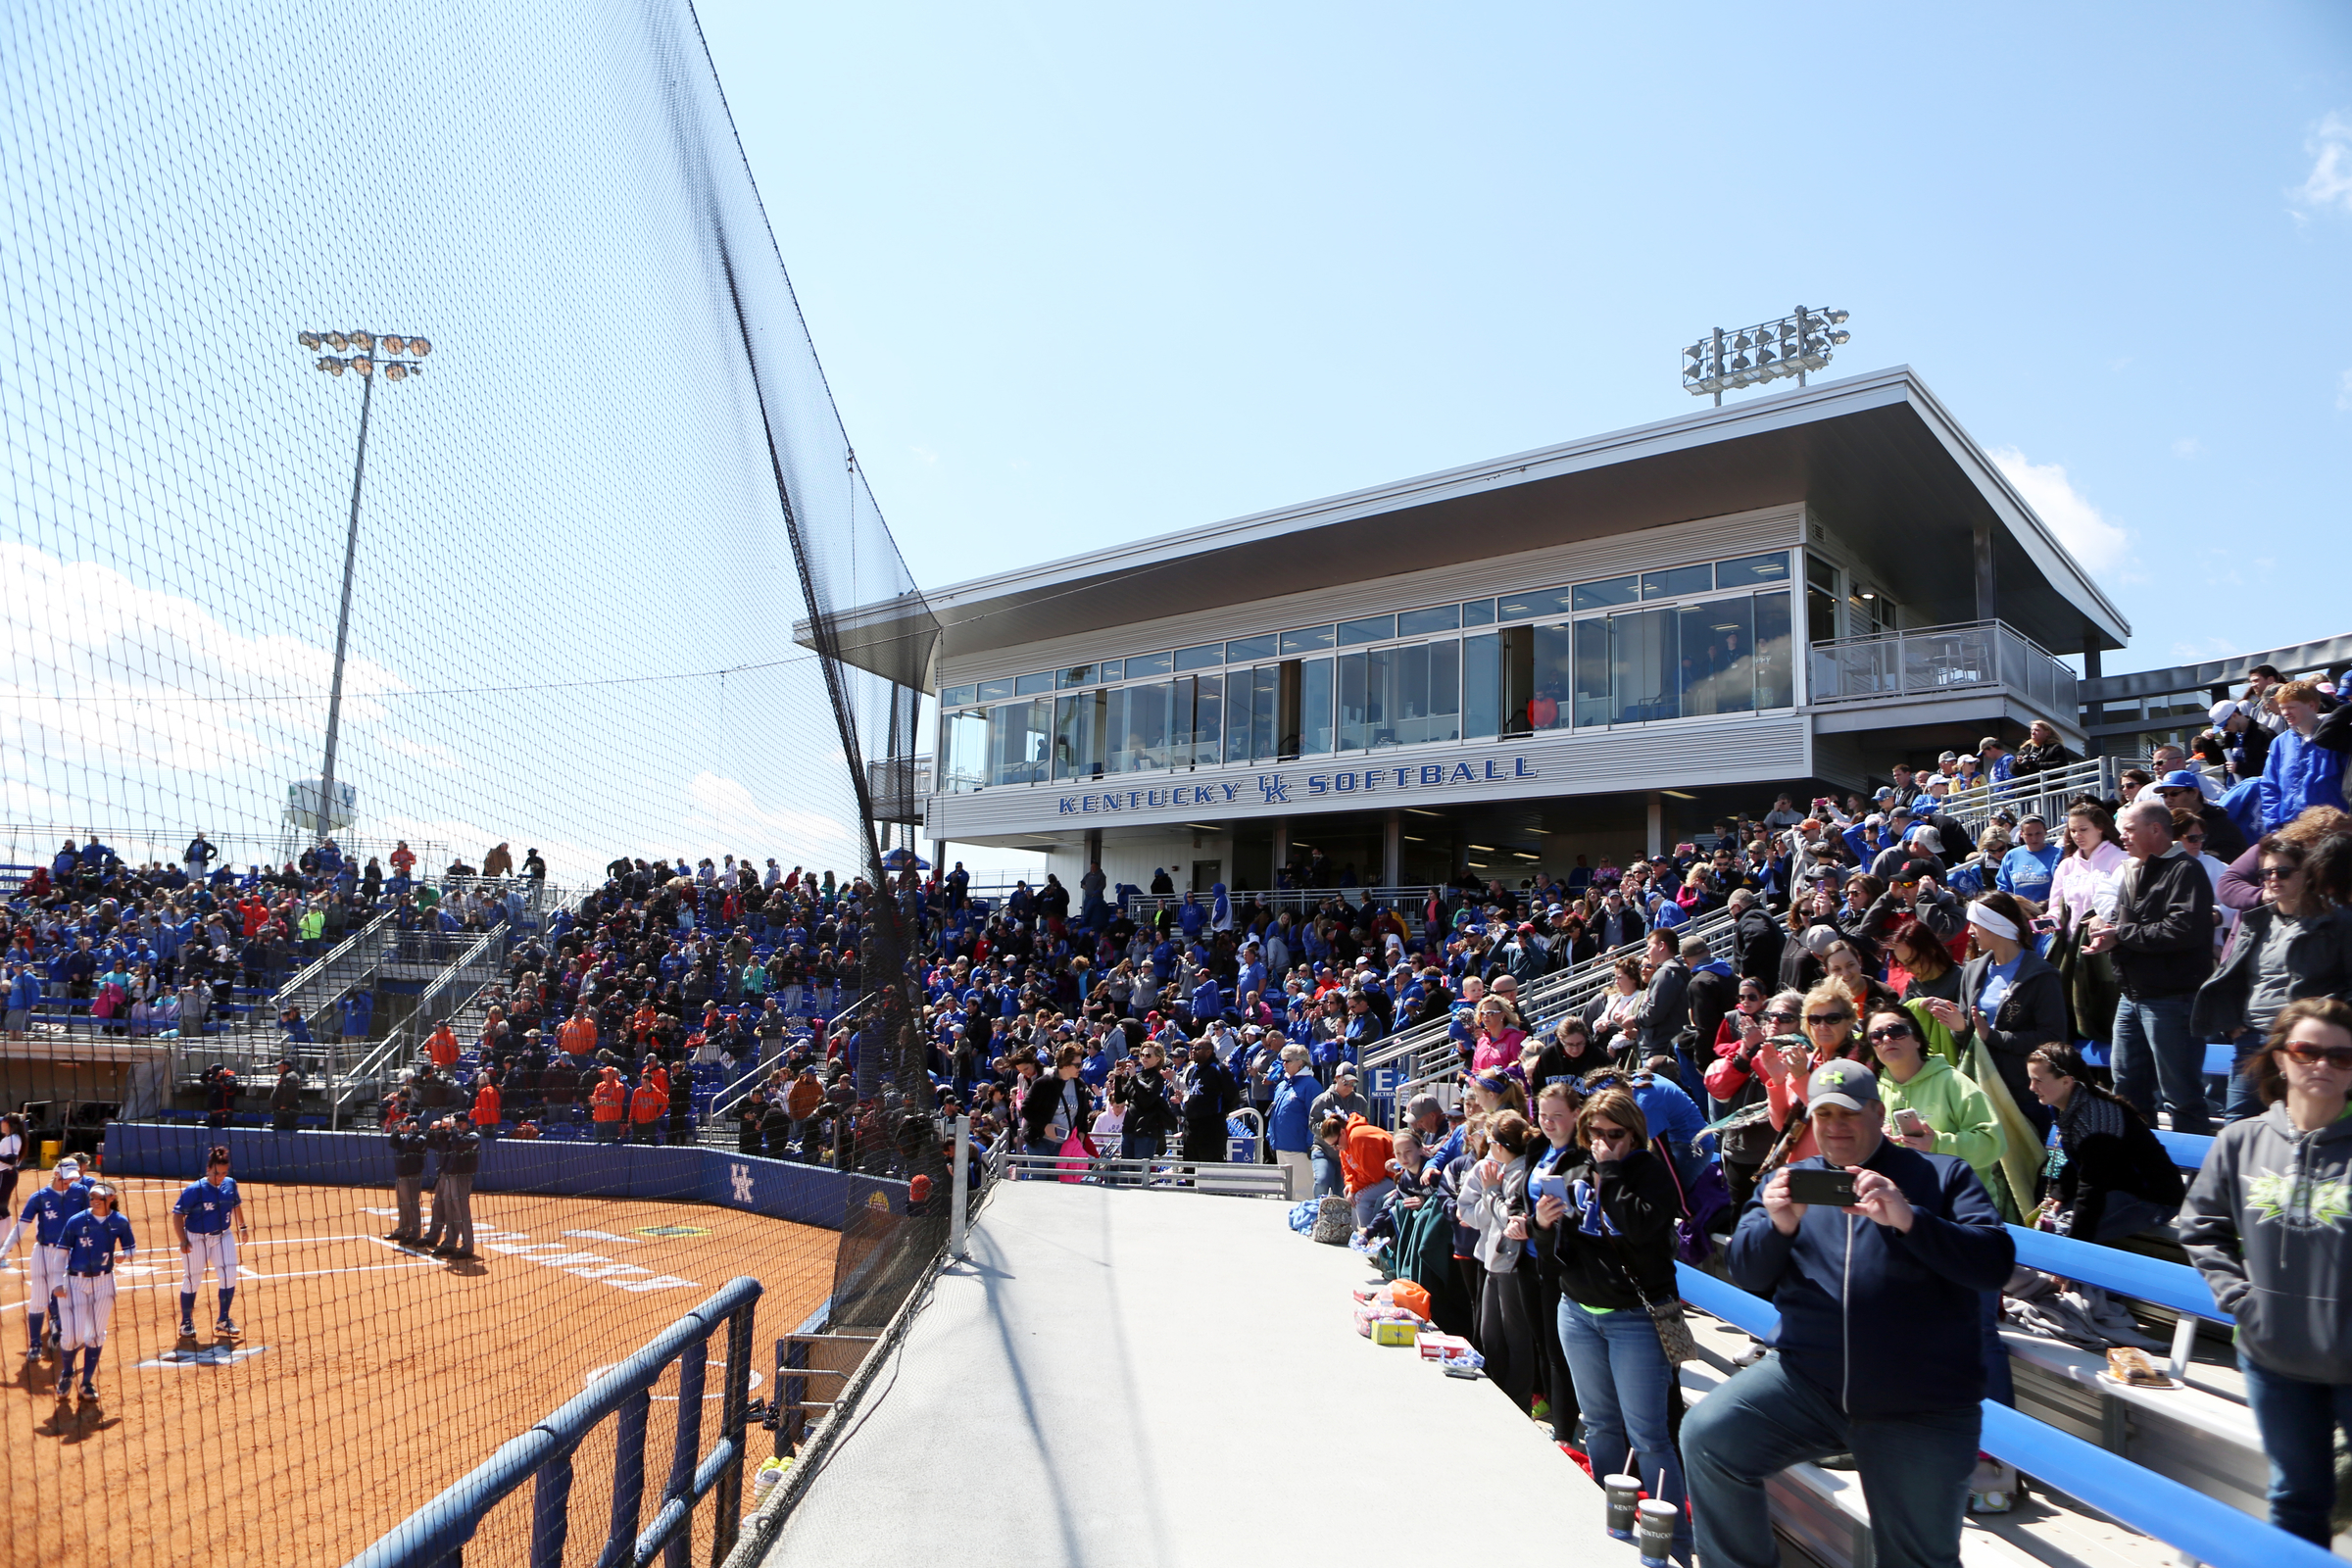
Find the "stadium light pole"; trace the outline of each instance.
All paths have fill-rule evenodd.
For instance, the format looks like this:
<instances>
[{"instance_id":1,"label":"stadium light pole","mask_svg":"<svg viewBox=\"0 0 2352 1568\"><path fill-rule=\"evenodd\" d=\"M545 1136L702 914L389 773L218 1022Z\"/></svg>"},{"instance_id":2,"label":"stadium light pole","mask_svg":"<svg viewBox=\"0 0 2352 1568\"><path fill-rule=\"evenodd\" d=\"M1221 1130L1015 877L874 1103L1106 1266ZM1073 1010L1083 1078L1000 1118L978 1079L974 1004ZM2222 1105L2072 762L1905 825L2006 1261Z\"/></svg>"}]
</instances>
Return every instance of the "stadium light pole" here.
<instances>
[{"instance_id":1,"label":"stadium light pole","mask_svg":"<svg viewBox=\"0 0 2352 1568\"><path fill-rule=\"evenodd\" d=\"M1835 349L1850 340L1850 333L1838 329L1850 316L1843 310L1811 310L1800 306L1791 316L1728 333L1719 327L1683 351L1682 381L1691 395L1711 395L1720 408L1725 390L1736 390L1790 374L1804 387L1807 372L1827 367Z\"/></svg>"},{"instance_id":2,"label":"stadium light pole","mask_svg":"<svg viewBox=\"0 0 2352 1568\"><path fill-rule=\"evenodd\" d=\"M313 824L315 840L322 842L331 831L340 707L354 581L361 496L372 389L378 368L387 382L398 382L422 371L421 360L432 351L428 339L402 334L306 330L298 334L297 342L306 350L333 349L314 362L316 368L339 378L348 370L359 374L363 387L363 402L347 535L323 760Z\"/></svg>"}]
</instances>

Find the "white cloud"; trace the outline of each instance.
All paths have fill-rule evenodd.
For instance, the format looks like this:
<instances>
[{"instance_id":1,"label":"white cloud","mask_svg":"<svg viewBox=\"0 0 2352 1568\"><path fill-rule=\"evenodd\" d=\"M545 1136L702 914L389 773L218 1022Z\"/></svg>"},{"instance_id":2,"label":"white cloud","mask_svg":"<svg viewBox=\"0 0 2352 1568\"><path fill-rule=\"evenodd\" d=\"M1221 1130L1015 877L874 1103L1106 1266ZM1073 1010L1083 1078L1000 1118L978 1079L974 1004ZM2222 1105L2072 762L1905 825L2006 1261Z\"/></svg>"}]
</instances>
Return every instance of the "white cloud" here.
<instances>
[{"instance_id":1,"label":"white cloud","mask_svg":"<svg viewBox=\"0 0 2352 1568\"><path fill-rule=\"evenodd\" d=\"M2204 452L2203 444L2199 438L2188 436L2175 439L2171 444L2171 450L2178 459L2192 459L2202 456Z\"/></svg>"},{"instance_id":2,"label":"white cloud","mask_svg":"<svg viewBox=\"0 0 2352 1568\"><path fill-rule=\"evenodd\" d=\"M2352 215L2352 114L2331 111L2320 122L2305 144L2315 163L2305 182L2292 193L2299 206L2309 209L2337 209Z\"/></svg>"},{"instance_id":3,"label":"white cloud","mask_svg":"<svg viewBox=\"0 0 2352 1568\"><path fill-rule=\"evenodd\" d=\"M2032 463L2015 447L2004 447L1988 453L1998 468L2079 563L2093 572L2113 570L2123 563L2130 548L2130 535L2124 527L2110 520L2072 485L2062 465Z\"/></svg>"},{"instance_id":4,"label":"white cloud","mask_svg":"<svg viewBox=\"0 0 2352 1568\"><path fill-rule=\"evenodd\" d=\"M2340 374L2335 405L2339 412L2352 412L2352 368L2348 368Z\"/></svg>"}]
</instances>

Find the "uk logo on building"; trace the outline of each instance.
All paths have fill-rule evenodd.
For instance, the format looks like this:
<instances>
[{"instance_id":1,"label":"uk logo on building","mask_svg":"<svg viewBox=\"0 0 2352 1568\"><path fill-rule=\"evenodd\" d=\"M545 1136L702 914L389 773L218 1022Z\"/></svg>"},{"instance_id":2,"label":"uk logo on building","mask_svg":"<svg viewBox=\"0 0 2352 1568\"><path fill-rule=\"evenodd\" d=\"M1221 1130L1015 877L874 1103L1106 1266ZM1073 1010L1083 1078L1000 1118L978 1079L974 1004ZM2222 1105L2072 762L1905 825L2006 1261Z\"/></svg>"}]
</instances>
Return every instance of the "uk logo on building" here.
<instances>
[{"instance_id":1,"label":"uk logo on building","mask_svg":"<svg viewBox=\"0 0 2352 1568\"><path fill-rule=\"evenodd\" d=\"M739 1163L730 1165L730 1175L734 1200L749 1206L754 1201L752 1172L748 1166Z\"/></svg>"}]
</instances>

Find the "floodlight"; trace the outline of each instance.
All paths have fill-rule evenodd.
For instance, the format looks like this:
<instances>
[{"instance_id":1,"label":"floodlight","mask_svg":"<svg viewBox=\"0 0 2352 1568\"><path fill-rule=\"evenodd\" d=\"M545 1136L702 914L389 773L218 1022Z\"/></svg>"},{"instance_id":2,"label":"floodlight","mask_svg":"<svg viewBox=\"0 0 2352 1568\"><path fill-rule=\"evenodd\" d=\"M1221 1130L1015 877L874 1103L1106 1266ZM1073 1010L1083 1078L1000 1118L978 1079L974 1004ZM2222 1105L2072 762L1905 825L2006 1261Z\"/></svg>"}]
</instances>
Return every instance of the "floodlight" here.
<instances>
[{"instance_id":1,"label":"floodlight","mask_svg":"<svg viewBox=\"0 0 2352 1568\"><path fill-rule=\"evenodd\" d=\"M374 360L365 357L354 358L351 364L353 368L364 377L371 374L374 368Z\"/></svg>"},{"instance_id":2,"label":"floodlight","mask_svg":"<svg viewBox=\"0 0 2352 1568\"><path fill-rule=\"evenodd\" d=\"M409 352L417 359L425 358L431 352L431 346L428 341L420 337L412 337L409 341Z\"/></svg>"},{"instance_id":3,"label":"floodlight","mask_svg":"<svg viewBox=\"0 0 2352 1568\"><path fill-rule=\"evenodd\" d=\"M337 331L330 331L324 335L324 342L339 353L345 352L352 346L351 341L345 334Z\"/></svg>"},{"instance_id":4,"label":"floodlight","mask_svg":"<svg viewBox=\"0 0 2352 1568\"><path fill-rule=\"evenodd\" d=\"M354 346L366 351L372 351L374 344L374 339L372 335L364 331L355 331L349 335Z\"/></svg>"},{"instance_id":5,"label":"floodlight","mask_svg":"<svg viewBox=\"0 0 2352 1568\"><path fill-rule=\"evenodd\" d=\"M347 367L347 362L343 359L331 357L324 357L318 362L318 368L326 370L339 377Z\"/></svg>"},{"instance_id":6,"label":"floodlight","mask_svg":"<svg viewBox=\"0 0 2352 1568\"><path fill-rule=\"evenodd\" d=\"M397 356L406 353L406 344L400 335L387 335L381 340L383 348L388 355Z\"/></svg>"},{"instance_id":7,"label":"floodlight","mask_svg":"<svg viewBox=\"0 0 2352 1568\"><path fill-rule=\"evenodd\" d=\"M1787 318L1728 332L1719 329L1683 350L1682 380L1692 395L1712 394L1720 406L1722 392L1792 375L1803 385L1807 372L1827 366L1833 348L1848 342L1850 333L1829 330L1832 323L1848 319L1844 312L1798 309Z\"/></svg>"},{"instance_id":8,"label":"floodlight","mask_svg":"<svg viewBox=\"0 0 2352 1568\"><path fill-rule=\"evenodd\" d=\"M307 349L316 350L320 346L321 338L315 332L305 331L298 334L297 343Z\"/></svg>"},{"instance_id":9,"label":"floodlight","mask_svg":"<svg viewBox=\"0 0 2352 1568\"><path fill-rule=\"evenodd\" d=\"M398 361L392 361L385 366L384 371L386 380L395 382L405 379L409 372L407 367Z\"/></svg>"}]
</instances>

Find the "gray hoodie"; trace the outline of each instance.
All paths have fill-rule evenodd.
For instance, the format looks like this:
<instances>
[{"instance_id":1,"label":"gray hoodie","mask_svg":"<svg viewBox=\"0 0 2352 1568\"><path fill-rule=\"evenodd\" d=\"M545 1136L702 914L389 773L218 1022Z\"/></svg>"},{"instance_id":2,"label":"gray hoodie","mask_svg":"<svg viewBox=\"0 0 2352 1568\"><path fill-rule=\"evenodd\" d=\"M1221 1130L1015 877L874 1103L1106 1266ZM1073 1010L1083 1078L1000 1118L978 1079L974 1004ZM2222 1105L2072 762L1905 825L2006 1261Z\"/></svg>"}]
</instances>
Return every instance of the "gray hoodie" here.
<instances>
[{"instance_id":1,"label":"gray hoodie","mask_svg":"<svg viewBox=\"0 0 2352 1568\"><path fill-rule=\"evenodd\" d=\"M2309 1134L2296 1132L2282 1104L2273 1104L2263 1114L2230 1124L2218 1135L2178 1218L2180 1238L2222 1307L2236 1319L2238 1344L2255 1363L2283 1375L2327 1385L2352 1384L2352 1118L2341 1118Z\"/></svg>"}]
</instances>

